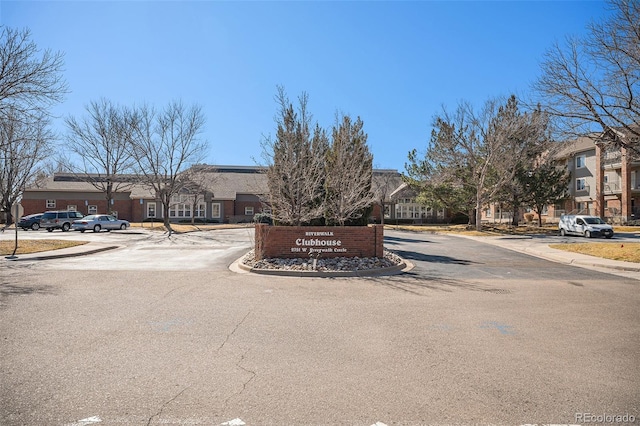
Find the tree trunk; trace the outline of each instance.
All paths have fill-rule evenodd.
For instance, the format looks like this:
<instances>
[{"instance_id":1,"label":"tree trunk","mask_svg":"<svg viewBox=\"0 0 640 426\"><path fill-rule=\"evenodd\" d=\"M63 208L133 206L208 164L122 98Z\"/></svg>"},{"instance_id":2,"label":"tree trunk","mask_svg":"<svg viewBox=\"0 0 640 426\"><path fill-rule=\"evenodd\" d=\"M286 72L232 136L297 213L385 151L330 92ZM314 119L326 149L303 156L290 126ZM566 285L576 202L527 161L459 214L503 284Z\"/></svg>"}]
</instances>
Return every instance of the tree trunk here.
<instances>
[{"instance_id":1,"label":"tree trunk","mask_svg":"<svg viewBox=\"0 0 640 426\"><path fill-rule=\"evenodd\" d=\"M173 232L170 221L169 214L169 200L163 200L163 223L169 234L170 237L172 233Z\"/></svg>"},{"instance_id":2,"label":"tree trunk","mask_svg":"<svg viewBox=\"0 0 640 426\"><path fill-rule=\"evenodd\" d=\"M542 227L542 217L541 212L542 214L542 209L539 210L541 211L537 211L538 219L538 223L539 227Z\"/></svg>"},{"instance_id":3,"label":"tree trunk","mask_svg":"<svg viewBox=\"0 0 640 426\"><path fill-rule=\"evenodd\" d=\"M512 225L516 227L519 225L519 208L514 204L513 210L512 215L513 213L512 221Z\"/></svg>"}]
</instances>

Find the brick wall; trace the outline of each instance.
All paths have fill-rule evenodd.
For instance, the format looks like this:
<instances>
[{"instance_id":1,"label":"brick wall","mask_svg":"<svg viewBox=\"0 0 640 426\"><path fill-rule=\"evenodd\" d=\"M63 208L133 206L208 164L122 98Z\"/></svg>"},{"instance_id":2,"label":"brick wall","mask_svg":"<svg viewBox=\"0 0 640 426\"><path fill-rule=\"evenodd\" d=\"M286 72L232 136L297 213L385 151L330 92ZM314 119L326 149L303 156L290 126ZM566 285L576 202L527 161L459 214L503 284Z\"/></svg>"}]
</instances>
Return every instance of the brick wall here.
<instances>
[{"instance_id":1,"label":"brick wall","mask_svg":"<svg viewBox=\"0 0 640 426\"><path fill-rule=\"evenodd\" d=\"M25 215L57 210L67 210L68 205L76 205L76 210L85 215L88 215L88 208L84 200L72 199L65 199L57 198L55 201L55 207L46 208L46 199L23 199L21 202L24 208ZM132 201L128 200L115 200L110 210L105 199L101 200L88 200L89 205L93 205L97 206L97 213L104 214L111 210L118 211L118 218L132 221Z\"/></svg>"},{"instance_id":2,"label":"brick wall","mask_svg":"<svg viewBox=\"0 0 640 426\"><path fill-rule=\"evenodd\" d=\"M297 227L271 226L264 224L256 224L255 229L255 252L257 261L264 258L286 258L309 257L310 252L316 253L320 252L320 257L383 257L383 226L379 225L344 227Z\"/></svg>"}]
</instances>

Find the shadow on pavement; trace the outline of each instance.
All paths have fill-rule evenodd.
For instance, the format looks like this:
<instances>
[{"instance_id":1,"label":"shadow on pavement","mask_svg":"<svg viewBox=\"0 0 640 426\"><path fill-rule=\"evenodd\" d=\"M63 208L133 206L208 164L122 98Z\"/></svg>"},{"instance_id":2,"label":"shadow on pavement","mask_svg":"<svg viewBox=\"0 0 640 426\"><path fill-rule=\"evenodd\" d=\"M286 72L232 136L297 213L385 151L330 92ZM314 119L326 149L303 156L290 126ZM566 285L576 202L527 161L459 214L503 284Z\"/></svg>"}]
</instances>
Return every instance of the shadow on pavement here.
<instances>
[{"instance_id":1,"label":"shadow on pavement","mask_svg":"<svg viewBox=\"0 0 640 426\"><path fill-rule=\"evenodd\" d=\"M384 242L387 243L393 244L402 243L410 243L408 242L417 243L433 243L431 242L433 241L408 238L404 238L385 236L384 238Z\"/></svg>"},{"instance_id":2,"label":"shadow on pavement","mask_svg":"<svg viewBox=\"0 0 640 426\"><path fill-rule=\"evenodd\" d=\"M422 295L426 289L428 291L453 292L459 290L485 292L495 294L507 294L511 292L504 289L471 282L456 280L438 276L426 277L416 273L411 272L407 272L400 275L385 277L375 277L367 278L367 280L379 285L393 289L417 295Z\"/></svg>"},{"instance_id":3,"label":"shadow on pavement","mask_svg":"<svg viewBox=\"0 0 640 426\"><path fill-rule=\"evenodd\" d=\"M463 259L458 259L446 256L433 255L429 255L412 251L394 250L393 252L404 259L411 260L421 261L433 263L451 264L462 265L468 265L475 264L478 262L475 262Z\"/></svg>"}]
</instances>

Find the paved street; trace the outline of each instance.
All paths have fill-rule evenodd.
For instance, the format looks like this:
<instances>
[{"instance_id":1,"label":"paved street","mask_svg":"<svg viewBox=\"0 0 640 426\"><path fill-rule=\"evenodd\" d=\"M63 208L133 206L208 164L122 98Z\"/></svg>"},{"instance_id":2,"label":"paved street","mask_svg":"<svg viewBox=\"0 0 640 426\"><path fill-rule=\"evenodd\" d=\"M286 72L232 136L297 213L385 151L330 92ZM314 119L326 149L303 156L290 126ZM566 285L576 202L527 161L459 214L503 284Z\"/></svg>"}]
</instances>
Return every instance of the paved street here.
<instances>
[{"instance_id":1,"label":"paved street","mask_svg":"<svg viewBox=\"0 0 640 426\"><path fill-rule=\"evenodd\" d=\"M387 231L386 246L416 264L410 272L399 276L343 279L275 277L231 272L227 266L251 247L251 233L244 229L178 235L169 240L161 234L82 234L82 238L118 245L119 249L79 258L2 263L0 282L0 425L174 424L321 425L525 424L538 423L578 424L576 413L640 416L640 296L638 280L552 262L469 239L443 235Z\"/></svg>"}]
</instances>

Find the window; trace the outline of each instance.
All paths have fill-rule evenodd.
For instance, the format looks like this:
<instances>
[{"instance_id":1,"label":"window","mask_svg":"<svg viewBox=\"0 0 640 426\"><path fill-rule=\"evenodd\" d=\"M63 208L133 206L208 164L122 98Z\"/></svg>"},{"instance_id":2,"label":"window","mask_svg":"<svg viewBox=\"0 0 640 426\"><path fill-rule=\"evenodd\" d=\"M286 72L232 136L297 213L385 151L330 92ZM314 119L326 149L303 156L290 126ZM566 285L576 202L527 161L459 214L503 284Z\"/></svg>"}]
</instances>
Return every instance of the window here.
<instances>
[{"instance_id":1,"label":"window","mask_svg":"<svg viewBox=\"0 0 640 426\"><path fill-rule=\"evenodd\" d=\"M212 210L211 217L214 218L220 218L221 216L221 204L219 203L212 203Z\"/></svg>"},{"instance_id":2,"label":"window","mask_svg":"<svg viewBox=\"0 0 640 426\"><path fill-rule=\"evenodd\" d=\"M253 216L254 214L254 207L252 206L246 206L244 210L245 210L245 215L249 216Z\"/></svg>"},{"instance_id":3,"label":"window","mask_svg":"<svg viewBox=\"0 0 640 426\"><path fill-rule=\"evenodd\" d=\"M576 169L582 168L585 167L586 156L584 155L580 155L575 158Z\"/></svg>"},{"instance_id":4,"label":"window","mask_svg":"<svg viewBox=\"0 0 640 426\"><path fill-rule=\"evenodd\" d=\"M492 213L490 208L487 208L485 212L485 216L488 218L492 216L491 215Z\"/></svg>"},{"instance_id":5,"label":"window","mask_svg":"<svg viewBox=\"0 0 640 426\"><path fill-rule=\"evenodd\" d=\"M156 218L156 203L154 202L149 202L147 205L147 218Z\"/></svg>"},{"instance_id":6,"label":"window","mask_svg":"<svg viewBox=\"0 0 640 426\"><path fill-rule=\"evenodd\" d=\"M77 205L68 205L67 208L68 211L77 211Z\"/></svg>"},{"instance_id":7,"label":"window","mask_svg":"<svg viewBox=\"0 0 640 426\"><path fill-rule=\"evenodd\" d=\"M46 201L46 208L55 208L56 206L56 200L52 200L48 199Z\"/></svg>"},{"instance_id":8,"label":"window","mask_svg":"<svg viewBox=\"0 0 640 426\"><path fill-rule=\"evenodd\" d=\"M186 194L175 194L171 200L172 204L169 210L169 217L186 218L191 217L191 197Z\"/></svg>"},{"instance_id":9,"label":"window","mask_svg":"<svg viewBox=\"0 0 640 426\"><path fill-rule=\"evenodd\" d=\"M583 191L587 189L586 186L586 179L584 178L580 178L576 179L576 191Z\"/></svg>"},{"instance_id":10,"label":"window","mask_svg":"<svg viewBox=\"0 0 640 426\"><path fill-rule=\"evenodd\" d=\"M198 218L204 218L206 215L206 204L201 202L199 202L195 207L194 216Z\"/></svg>"},{"instance_id":11,"label":"window","mask_svg":"<svg viewBox=\"0 0 640 426\"><path fill-rule=\"evenodd\" d=\"M88 215L92 215L97 214L97 205L88 205L88 209L87 211Z\"/></svg>"}]
</instances>

